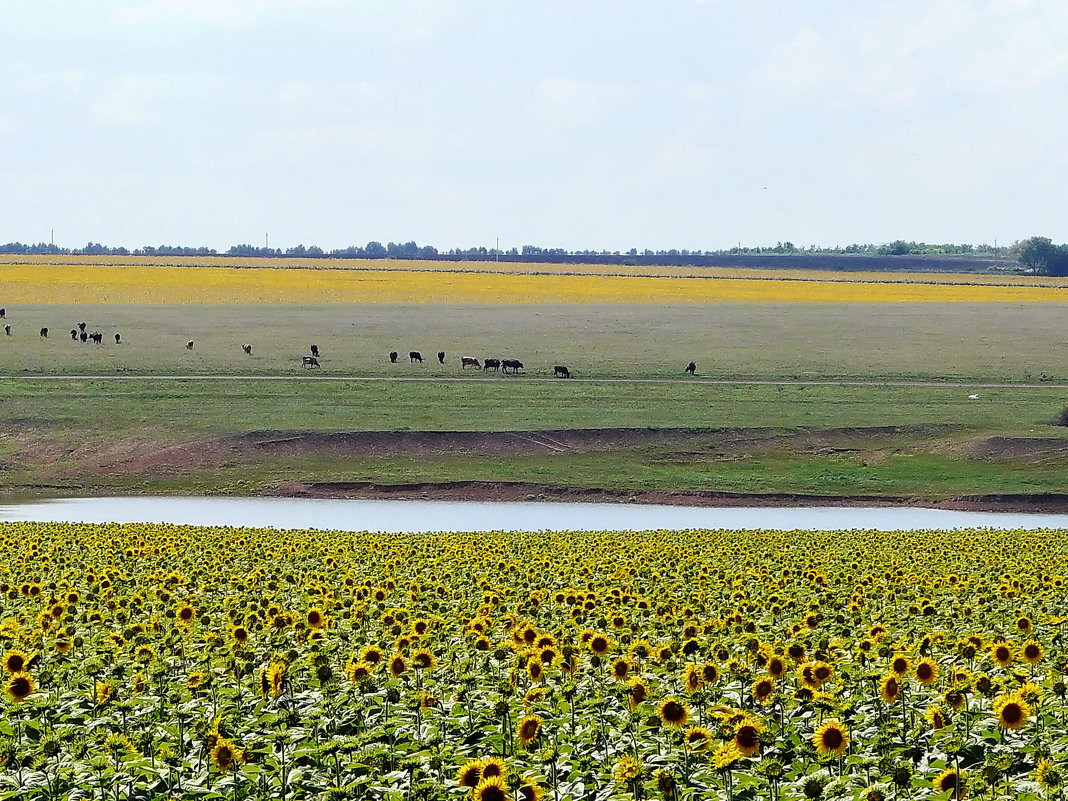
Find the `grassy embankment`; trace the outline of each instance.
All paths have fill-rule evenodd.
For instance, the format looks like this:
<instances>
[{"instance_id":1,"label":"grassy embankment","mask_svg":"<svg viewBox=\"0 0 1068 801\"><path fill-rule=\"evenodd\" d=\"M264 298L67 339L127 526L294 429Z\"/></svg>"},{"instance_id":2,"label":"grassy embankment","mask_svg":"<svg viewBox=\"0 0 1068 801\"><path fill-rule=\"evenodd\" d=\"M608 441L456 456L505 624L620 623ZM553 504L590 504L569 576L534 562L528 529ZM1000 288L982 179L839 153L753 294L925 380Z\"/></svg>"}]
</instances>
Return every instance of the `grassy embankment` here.
<instances>
[{"instance_id":1,"label":"grassy embankment","mask_svg":"<svg viewBox=\"0 0 1068 801\"><path fill-rule=\"evenodd\" d=\"M282 480L402 483L455 480L514 481L627 491L648 489L944 497L966 494L1061 492L1068 454L1065 430L1048 424L1068 398L1063 303L1056 291L1039 302L733 302L667 303L663 302L499 304L477 296L478 303L335 303L312 305L299 288L293 304L258 304L253 290L227 304L159 304L173 287L121 286L104 302L81 287L86 303L21 303L11 290L18 282L1 282L13 335L0 340L0 399L0 481L7 492L193 491L254 492ZM251 431L308 432L381 431L513 431L615 428L713 429L687 436L617 446L525 444L520 440L414 452L336 446L256 449L224 439ZM514 356L526 363L525 377L482 376L459 370L460 354ZM711 383L732 380L860 381L867 386L776 386ZM71 342L67 331L81 320L106 336L102 346ZM314 341L323 353L323 374L301 372L298 358ZM576 380L551 380L553 364L571 366ZM837 289L846 297L886 285L863 283ZM136 380L47 378L71 376L142 376ZM696 380L680 373L689 358L699 362ZM424 365L406 363L411 349L423 351ZM960 382L963 387L924 387L926 381ZM165 381L167 375L202 375L200 380ZM260 376L261 380L222 380L210 376ZM403 362L389 365L388 351L400 350ZM916 382L911 386L877 386L884 381ZM578 278L604 290L603 279ZM436 363L437 350L447 351L446 365ZM762 281L773 296L783 285ZM246 341L254 346L251 358L240 351ZM393 291L412 291L405 279Z\"/></svg>"}]
</instances>

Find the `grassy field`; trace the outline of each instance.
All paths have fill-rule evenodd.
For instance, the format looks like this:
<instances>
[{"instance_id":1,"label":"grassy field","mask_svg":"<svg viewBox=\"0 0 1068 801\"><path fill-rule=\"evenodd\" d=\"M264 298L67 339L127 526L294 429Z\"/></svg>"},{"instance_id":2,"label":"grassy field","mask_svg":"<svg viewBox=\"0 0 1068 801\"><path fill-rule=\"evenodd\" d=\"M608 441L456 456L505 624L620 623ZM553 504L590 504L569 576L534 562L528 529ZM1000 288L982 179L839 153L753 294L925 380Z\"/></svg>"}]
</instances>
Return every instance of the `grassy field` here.
<instances>
[{"instance_id":1,"label":"grassy field","mask_svg":"<svg viewBox=\"0 0 1068 801\"><path fill-rule=\"evenodd\" d=\"M1054 493L1062 491L1068 431L1049 422L1068 401L1063 304L805 304L422 306L385 305L243 306L40 305L10 310L11 337L0 337L0 479L6 492L259 492L285 481L409 483L449 481L508 481L620 491L673 490L942 498L985 493ZM480 445L391 453L330 444L265 451L226 444L248 432L446 431L495 433L608 428L696 431L667 441L493 449ZM459 355L519 357L527 368L522 376L505 376L460 369ZM67 331L82 320L105 336L102 346L71 341ZM300 370L299 357L314 342L322 350L322 371ZM552 379L553 364L568 364L577 379ZM690 358L699 364L695 379L681 373ZM405 354L420 349L426 362L411 365ZM829 385L745 383L800 380ZM400 350L402 361L390 365L388 351Z\"/></svg>"},{"instance_id":2,"label":"grassy field","mask_svg":"<svg viewBox=\"0 0 1068 801\"><path fill-rule=\"evenodd\" d=\"M410 377L473 377L459 367L460 355L511 357L523 360L527 377L551 377L554 364L568 365L579 378L680 378L687 361L696 360L700 379L811 379L1038 382L1044 378L1068 383L1068 331L1063 324L1068 303L831 304L722 304L590 304L456 305L448 304L216 305L154 306L132 305L44 305L9 308L10 337L0 334L0 373L7 375L299 375L301 357L314 342L322 352L323 376ZM81 321L104 335L101 346L71 341L69 331ZM418 349L425 359L422 365L408 363L407 352ZM398 350L403 363L389 364L387 354ZM251 358L240 350L244 342L254 346ZM439 366L435 354L444 349L447 363ZM122 345L114 344L114 333L121 333ZM47 340L37 333L47 325Z\"/></svg>"}]
</instances>

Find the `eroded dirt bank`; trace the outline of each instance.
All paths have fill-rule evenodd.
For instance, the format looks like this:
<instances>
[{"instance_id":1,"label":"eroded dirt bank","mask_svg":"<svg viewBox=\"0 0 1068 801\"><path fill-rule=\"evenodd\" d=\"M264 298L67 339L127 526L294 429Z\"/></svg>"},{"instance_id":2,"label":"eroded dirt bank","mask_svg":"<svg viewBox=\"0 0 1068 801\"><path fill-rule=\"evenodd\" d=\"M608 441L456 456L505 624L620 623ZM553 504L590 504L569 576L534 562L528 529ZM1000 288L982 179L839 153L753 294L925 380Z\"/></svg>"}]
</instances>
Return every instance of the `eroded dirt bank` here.
<instances>
[{"instance_id":1,"label":"eroded dirt bank","mask_svg":"<svg viewBox=\"0 0 1068 801\"><path fill-rule=\"evenodd\" d=\"M26 425L21 431L9 429L5 441L11 446L0 469L28 465L22 483L3 482L0 493L98 495L159 492L181 493L188 477L188 492L196 494L255 494L296 497L423 499L493 502L535 500L644 503L703 506L919 506L949 509L1018 512L1068 512L1068 492L967 494L948 499L880 494L837 495L826 493L758 493L681 490L622 491L523 481L369 481L315 480L316 473L333 480L347 471L327 469L342 464L401 456L427 460L470 457L495 462L530 455L566 456L599 452L642 451L652 462L708 464L752 458L755 454L786 453L813 459L846 457L875 462L901 450L932 449L959 459L1001 464L1042 461L1061 464L1068 459L1068 438L969 437L957 426L870 427L817 430L644 428L487 432L444 431L348 432L304 432L260 431L163 443L144 433L114 440L64 444ZM256 469L268 479L249 487L218 484L224 471L242 471ZM302 465L302 480L293 480L285 464Z\"/></svg>"}]
</instances>

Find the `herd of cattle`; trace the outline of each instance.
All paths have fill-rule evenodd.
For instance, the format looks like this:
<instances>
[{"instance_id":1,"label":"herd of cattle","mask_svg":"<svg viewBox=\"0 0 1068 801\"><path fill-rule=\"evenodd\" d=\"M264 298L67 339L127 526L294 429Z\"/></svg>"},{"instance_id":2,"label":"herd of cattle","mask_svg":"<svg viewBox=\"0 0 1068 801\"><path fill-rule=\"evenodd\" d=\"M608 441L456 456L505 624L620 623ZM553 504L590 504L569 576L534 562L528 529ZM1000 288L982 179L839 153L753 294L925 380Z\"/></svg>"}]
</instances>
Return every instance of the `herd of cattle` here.
<instances>
[{"instance_id":1,"label":"herd of cattle","mask_svg":"<svg viewBox=\"0 0 1068 801\"><path fill-rule=\"evenodd\" d=\"M516 374L524 368L523 362L515 359L503 359L488 357L481 359L471 356L461 356L461 369L473 368L484 372L493 371ZM81 322L69 331L72 340L102 344L103 334L97 331L87 332L86 322ZM309 348L310 353L301 356L301 368L321 368L320 358L320 350L317 344L311 344ZM571 378L572 372L566 365L554 365L553 372L554 377ZM413 350L408 353L410 363L423 363L423 357L420 351ZM696 371L696 362L690 361L684 372L692 376ZM252 356L252 344L245 343L240 346L246 356ZM395 364L399 361L399 353L392 350L389 354L389 362ZM437 351L437 358L440 364L446 364L446 351ZM42 327L39 331L40 338L48 338L49 327ZM11 324L3 325L5 335L12 336ZM187 340L186 349L192 351L194 347L194 340ZM115 344L121 344L121 333L114 333ZM0 319L6 318L6 308L0 306Z\"/></svg>"}]
</instances>

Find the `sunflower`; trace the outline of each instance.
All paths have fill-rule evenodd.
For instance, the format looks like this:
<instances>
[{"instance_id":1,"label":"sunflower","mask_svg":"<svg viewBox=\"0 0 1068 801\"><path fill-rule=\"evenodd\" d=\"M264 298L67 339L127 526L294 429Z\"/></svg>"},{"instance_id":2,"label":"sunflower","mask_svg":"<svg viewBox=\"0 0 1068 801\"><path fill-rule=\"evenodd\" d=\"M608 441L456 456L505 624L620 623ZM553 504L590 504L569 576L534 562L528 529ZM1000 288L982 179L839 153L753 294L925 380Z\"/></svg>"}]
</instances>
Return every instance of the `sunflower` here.
<instances>
[{"instance_id":1,"label":"sunflower","mask_svg":"<svg viewBox=\"0 0 1068 801\"><path fill-rule=\"evenodd\" d=\"M102 705L106 704L111 699L114 690L109 681L95 683L93 696L97 704Z\"/></svg>"},{"instance_id":2,"label":"sunflower","mask_svg":"<svg viewBox=\"0 0 1068 801\"><path fill-rule=\"evenodd\" d=\"M1017 694L1002 694L994 703L994 711L1000 726L1006 729L1017 730L1024 727L1032 713L1031 708L1025 700Z\"/></svg>"},{"instance_id":3,"label":"sunflower","mask_svg":"<svg viewBox=\"0 0 1068 801\"><path fill-rule=\"evenodd\" d=\"M924 658L915 666L914 673L915 678L924 686L929 686L937 680L939 674L939 670L936 663L931 658Z\"/></svg>"},{"instance_id":4,"label":"sunflower","mask_svg":"<svg viewBox=\"0 0 1068 801\"><path fill-rule=\"evenodd\" d=\"M910 665L909 659L905 656L899 653L891 662L891 669L897 676L904 676L909 673Z\"/></svg>"},{"instance_id":5,"label":"sunflower","mask_svg":"<svg viewBox=\"0 0 1068 801\"><path fill-rule=\"evenodd\" d=\"M525 747L529 746L537 739L541 732L542 722L538 716L532 714L524 717L520 722L517 728L517 734L520 744Z\"/></svg>"},{"instance_id":6,"label":"sunflower","mask_svg":"<svg viewBox=\"0 0 1068 801\"><path fill-rule=\"evenodd\" d=\"M947 704L957 712L965 707L967 698L964 692L959 689L955 688L946 692L944 696Z\"/></svg>"},{"instance_id":7,"label":"sunflower","mask_svg":"<svg viewBox=\"0 0 1068 801\"><path fill-rule=\"evenodd\" d=\"M628 684L630 695L630 705L631 709L635 709L639 705L645 701L648 695L648 689L645 683L639 676L630 680Z\"/></svg>"},{"instance_id":8,"label":"sunflower","mask_svg":"<svg viewBox=\"0 0 1068 801\"><path fill-rule=\"evenodd\" d=\"M1049 758L1041 758L1036 762L1035 773L1035 781L1041 786L1047 790L1055 790L1063 784L1063 777L1062 773Z\"/></svg>"},{"instance_id":9,"label":"sunflower","mask_svg":"<svg viewBox=\"0 0 1068 801\"><path fill-rule=\"evenodd\" d=\"M893 704L898 698L902 689L902 685L896 674L891 673L883 676L880 682L880 694L883 700L888 704Z\"/></svg>"},{"instance_id":10,"label":"sunflower","mask_svg":"<svg viewBox=\"0 0 1068 801\"><path fill-rule=\"evenodd\" d=\"M1032 665L1038 663L1042 658L1044 654L1043 646L1035 640L1029 640L1021 647L1021 655L1025 661Z\"/></svg>"},{"instance_id":11,"label":"sunflower","mask_svg":"<svg viewBox=\"0 0 1068 801\"><path fill-rule=\"evenodd\" d=\"M482 771L484 764L483 760L470 760L460 767L456 773L455 780L459 786L473 789L478 785L482 778Z\"/></svg>"},{"instance_id":12,"label":"sunflower","mask_svg":"<svg viewBox=\"0 0 1068 801\"><path fill-rule=\"evenodd\" d=\"M743 722L736 730L733 742L738 751L744 756L748 757L756 755L760 750L760 741L759 736L763 728L754 718Z\"/></svg>"},{"instance_id":13,"label":"sunflower","mask_svg":"<svg viewBox=\"0 0 1068 801\"><path fill-rule=\"evenodd\" d=\"M684 669L683 681L686 691L692 694L701 688L703 682L701 666L691 663Z\"/></svg>"},{"instance_id":14,"label":"sunflower","mask_svg":"<svg viewBox=\"0 0 1068 801\"><path fill-rule=\"evenodd\" d=\"M1003 641L1002 643L997 643L992 647L990 652L992 658L997 665L1004 667L1012 663L1014 656L1012 645Z\"/></svg>"},{"instance_id":15,"label":"sunflower","mask_svg":"<svg viewBox=\"0 0 1068 801\"><path fill-rule=\"evenodd\" d=\"M964 774L955 768L947 768L934 779L932 783L934 789L938 792L942 793L949 792L951 799L961 799L965 797L966 793L966 782Z\"/></svg>"},{"instance_id":16,"label":"sunflower","mask_svg":"<svg viewBox=\"0 0 1068 801\"><path fill-rule=\"evenodd\" d=\"M946 724L946 719L939 705L932 705L927 708L924 714L924 718L933 729L942 729Z\"/></svg>"},{"instance_id":17,"label":"sunflower","mask_svg":"<svg viewBox=\"0 0 1068 801\"><path fill-rule=\"evenodd\" d=\"M588 646L591 652L599 656L607 654L611 647L611 642L608 637L602 634L595 634L589 639Z\"/></svg>"},{"instance_id":18,"label":"sunflower","mask_svg":"<svg viewBox=\"0 0 1068 801\"><path fill-rule=\"evenodd\" d=\"M265 696L269 694L273 698L277 698L281 695L284 688L286 675L286 664L279 662L273 662L261 672L261 695Z\"/></svg>"},{"instance_id":19,"label":"sunflower","mask_svg":"<svg viewBox=\"0 0 1068 801\"><path fill-rule=\"evenodd\" d=\"M712 662L707 662L701 667L702 683L713 684L718 681L720 674L718 667Z\"/></svg>"},{"instance_id":20,"label":"sunflower","mask_svg":"<svg viewBox=\"0 0 1068 801\"><path fill-rule=\"evenodd\" d=\"M786 668L786 664L780 656L772 656L767 663L767 673L774 679L781 679L785 674Z\"/></svg>"},{"instance_id":21,"label":"sunflower","mask_svg":"<svg viewBox=\"0 0 1068 801\"><path fill-rule=\"evenodd\" d=\"M612 666L612 674L614 679L621 682L627 680L631 667L631 662L624 656L613 661Z\"/></svg>"},{"instance_id":22,"label":"sunflower","mask_svg":"<svg viewBox=\"0 0 1068 801\"><path fill-rule=\"evenodd\" d=\"M495 777L505 777L507 774L507 767L503 760L495 756L486 757L482 762L482 771L481 775L483 779Z\"/></svg>"},{"instance_id":23,"label":"sunflower","mask_svg":"<svg viewBox=\"0 0 1068 801\"><path fill-rule=\"evenodd\" d=\"M536 658L531 658L527 664L527 671L529 676L532 681L537 682L543 681L545 677L544 665L540 659Z\"/></svg>"},{"instance_id":24,"label":"sunflower","mask_svg":"<svg viewBox=\"0 0 1068 801\"><path fill-rule=\"evenodd\" d=\"M403 655L397 652L390 660L389 665L389 672L395 679L407 671L407 663Z\"/></svg>"},{"instance_id":25,"label":"sunflower","mask_svg":"<svg viewBox=\"0 0 1068 801\"><path fill-rule=\"evenodd\" d=\"M27 673L23 672L11 674L8 682L7 689L8 694L16 701L22 701L34 693L36 689L33 678Z\"/></svg>"},{"instance_id":26,"label":"sunflower","mask_svg":"<svg viewBox=\"0 0 1068 801\"><path fill-rule=\"evenodd\" d=\"M360 661L365 662L376 667L384 658L384 652L377 646L372 645L365 648L360 655Z\"/></svg>"},{"instance_id":27,"label":"sunflower","mask_svg":"<svg viewBox=\"0 0 1068 801\"><path fill-rule=\"evenodd\" d=\"M520 785L516 792L516 801L542 801L544 797L544 792L536 779L528 775L523 775Z\"/></svg>"},{"instance_id":28,"label":"sunflower","mask_svg":"<svg viewBox=\"0 0 1068 801\"><path fill-rule=\"evenodd\" d=\"M832 719L825 722L814 732L813 743L818 753L822 756L840 756L848 748L850 735L848 728L838 720Z\"/></svg>"},{"instance_id":29,"label":"sunflower","mask_svg":"<svg viewBox=\"0 0 1068 801\"><path fill-rule=\"evenodd\" d=\"M370 676L373 672L373 666L363 661L358 662L353 660L349 662L346 670L349 679L355 684Z\"/></svg>"},{"instance_id":30,"label":"sunflower","mask_svg":"<svg viewBox=\"0 0 1068 801\"><path fill-rule=\"evenodd\" d=\"M411 662L413 668L421 670L433 670L437 664L435 656L430 650L424 648L418 650L412 655Z\"/></svg>"},{"instance_id":31,"label":"sunflower","mask_svg":"<svg viewBox=\"0 0 1068 801\"><path fill-rule=\"evenodd\" d=\"M789 645L787 649L787 655L798 664L804 661L806 657L806 648L804 644L800 642L794 642Z\"/></svg>"},{"instance_id":32,"label":"sunflower","mask_svg":"<svg viewBox=\"0 0 1068 801\"><path fill-rule=\"evenodd\" d=\"M182 625L187 625L191 623L195 617L196 614L194 608L188 604L181 604L176 610L176 620Z\"/></svg>"},{"instance_id":33,"label":"sunflower","mask_svg":"<svg viewBox=\"0 0 1068 801\"><path fill-rule=\"evenodd\" d=\"M8 674L15 674L25 672L32 658L31 655L19 649L11 649L4 654L3 661L3 665Z\"/></svg>"},{"instance_id":34,"label":"sunflower","mask_svg":"<svg viewBox=\"0 0 1068 801\"><path fill-rule=\"evenodd\" d=\"M323 610L318 608L310 608L306 615L306 622L309 627L313 629L319 629L325 627L327 621Z\"/></svg>"},{"instance_id":35,"label":"sunflower","mask_svg":"<svg viewBox=\"0 0 1068 801\"><path fill-rule=\"evenodd\" d=\"M751 688L751 692L756 700L763 705L766 706L770 703L776 691L776 684L774 678L769 677L763 677L754 682Z\"/></svg>"},{"instance_id":36,"label":"sunflower","mask_svg":"<svg viewBox=\"0 0 1068 801\"><path fill-rule=\"evenodd\" d=\"M689 718L689 713L685 706L676 698L670 697L662 701L658 709L658 714L664 725L677 728L684 726L687 722Z\"/></svg>"},{"instance_id":37,"label":"sunflower","mask_svg":"<svg viewBox=\"0 0 1068 801\"><path fill-rule=\"evenodd\" d=\"M696 752L700 752L706 749L710 744L712 740L712 734L708 729L702 726L695 726L688 729L684 735L684 741L690 750Z\"/></svg>"},{"instance_id":38,"label":"sunflower","mask_svg":"<svg viewBox=\"0 0 1068 801\"><path fill-rule=\"evenodd\" d=\"M225 738L219 737L216 742L210 753L212 760L220 772L225 773L233 766L234 762L241 759L242 755L240 749L235 746L232 742Z\"/></svg>"},{"instance_id":39,"label":"sunflower","mask_svg":"<svg viewBox=\"0 0 1068 801\"><path fill-rule=\"evenodd\" d=\"M613 775L617 784L628 786L640 778L642 770L642 766L635 756L629 753L621 756L617 762Z\"/></svg>"},{"instance_id":40,"label":"sunflower","mask_svg":"<svg viewBox=\"0 0 1068 801\"><path fill-rule=\"evenodd\" d=\"M727 770L739 760L742 756L733 741L729 741L720 745L713 754L713 764L717 770Z\"/></svg>"}]
</instances>

